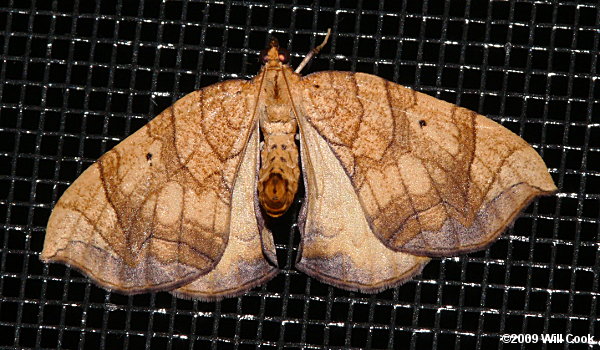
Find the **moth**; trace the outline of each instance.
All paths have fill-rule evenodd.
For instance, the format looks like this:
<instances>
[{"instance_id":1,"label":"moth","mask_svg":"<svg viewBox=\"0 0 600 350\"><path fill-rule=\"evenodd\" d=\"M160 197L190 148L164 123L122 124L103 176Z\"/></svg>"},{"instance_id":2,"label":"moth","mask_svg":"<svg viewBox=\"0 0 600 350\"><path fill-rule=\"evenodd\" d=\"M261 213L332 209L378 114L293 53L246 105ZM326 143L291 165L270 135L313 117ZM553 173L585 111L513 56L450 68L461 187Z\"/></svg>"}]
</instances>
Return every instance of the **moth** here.
<instances>
[{"instance_id":1,"label":"moth","mask_svg":"<svg viewBox=\"0 0 600 350\"><path fill-rule=\"evenodd\" d=\"M261 56L263 67L251 81L231 80L218 83L186 95L108 152L81 174L58 200L49 219L41 260L45 262L61 262L80 270L101 287L127 294L166 290L179 297L213 300L238 295L273 278L279 272L272 235L264 218L282 216L293 202L300 180L307 190L297 223L302 237L296 267L310 276L343 289L372 293L399 285L420 272L431 257L451 256L482 249L490 245L535 197L554 193L557 189L540 155L522 138L482 115L368 74L333 71L318 72L303 77L299 73L309 59L324 46L326 41L312 51L294 72L287 63L290 55L273 39Z\"/></svg>"}]
</instances>

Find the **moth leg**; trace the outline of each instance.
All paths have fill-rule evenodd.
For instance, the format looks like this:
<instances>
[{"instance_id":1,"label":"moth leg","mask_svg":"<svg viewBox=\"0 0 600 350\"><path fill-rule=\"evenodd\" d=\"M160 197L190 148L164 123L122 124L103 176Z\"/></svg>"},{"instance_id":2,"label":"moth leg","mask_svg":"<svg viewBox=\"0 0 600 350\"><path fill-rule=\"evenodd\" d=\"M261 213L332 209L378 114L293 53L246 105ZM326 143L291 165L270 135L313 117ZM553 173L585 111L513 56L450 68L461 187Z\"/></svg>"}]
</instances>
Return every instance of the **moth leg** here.
<instances>
[{"instance_id":1,"label":"moth leg","mask_svg":"<svg viewBox=\"0 0 600 350\"><path fill-rule=\"evenodd\" d=\"M320 51L326 44L327 43L331 33L331 28L328 28L327 33L322 43L316 47L311 50L305 57L298 67L296 68L295 73L300 73L301 71L315 55L319 53Z\"/></svg>"}]
</instances>

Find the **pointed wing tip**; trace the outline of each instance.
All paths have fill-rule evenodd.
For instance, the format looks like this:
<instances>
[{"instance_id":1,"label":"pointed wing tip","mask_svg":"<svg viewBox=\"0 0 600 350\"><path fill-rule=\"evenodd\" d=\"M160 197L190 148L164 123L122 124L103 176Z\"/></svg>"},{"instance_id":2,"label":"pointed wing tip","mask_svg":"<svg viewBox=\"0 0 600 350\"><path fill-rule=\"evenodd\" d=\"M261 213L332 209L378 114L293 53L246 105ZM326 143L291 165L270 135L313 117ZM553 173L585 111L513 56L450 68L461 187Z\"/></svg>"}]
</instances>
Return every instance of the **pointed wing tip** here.
<instances>
[{"instance_id":1,"label":"pointed wing tip","mask_svg":"<svg viewBox=\"0 0 600 350\"><path fill-rule=\"evenodd\" d=\"M539 193L535 195L540 197L545 196L550 196L556 194L559 190L558 188L552 180L550 183L543 187L538 188Z\"/></svg>"},{"instance_id":2,"label":"pointed wing tip","mask_svg":"<svg viewBox=\"0 0 600 350\"><path fill-rule=\"evenodd\" d=\"M554 195L558 190L552 181L544 188L526 184L520 184L527 187L521 191L521 198L517 201L517 205L508 205L505 201L509 201L514 189L508 190L495 199L500 207L506 206L510 208L509 213L499 220L494 220L494 213L493 209L497 212L498 208L484 208L480 210L475 219L470 227L464 227L454 220L450 223L447 219L442 229L443 231L445 226L447 231L445 237L440 237L433 242L447 242L450 235L455 235L469 237L470 243L460 246L439 246L435 248L431 246L417 246L414 241L408 241L404 245L396 247L390 247L390 249L410 254L435 258L454 256L470 253L486 249L494 243L500 236L505 231L512 226L523 210L529 206L536 198L541 197ZM480 232L478 239L473 239L475 232ZM449 230L458 228L458 232L450 232ZM486 227L489 223L492 227Z\"/></svg>"},{"instance_id":3,"label":"pointed wing tip","mask_svg":"<svg viewBox=\"0 0 600 350\"><path fill-rule=\"evenodd\" d=\"M52 260L52 256L54 255L51 251L50 253L50 249L45 246L44 247L42 251L38 256L41 261L45 263L51 262Z\"/></svg>"}]
</instances>

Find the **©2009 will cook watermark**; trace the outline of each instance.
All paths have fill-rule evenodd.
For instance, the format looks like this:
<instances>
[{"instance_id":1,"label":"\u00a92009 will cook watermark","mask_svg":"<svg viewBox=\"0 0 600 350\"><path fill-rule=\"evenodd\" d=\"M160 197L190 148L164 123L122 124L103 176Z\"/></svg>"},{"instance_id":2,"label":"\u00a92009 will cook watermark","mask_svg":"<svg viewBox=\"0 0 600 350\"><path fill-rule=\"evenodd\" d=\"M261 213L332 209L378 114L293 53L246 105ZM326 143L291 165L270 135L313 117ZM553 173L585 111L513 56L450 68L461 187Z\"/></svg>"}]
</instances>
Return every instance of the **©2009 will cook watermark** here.
<instances>
[{"instance_id":1,"label":"\u00a92009 will cook watermark","mask_svg":"<svg viewBox=\"0 0 600 350\"><path fill-rule=\"evenodd\" d=\"M500 338L503 343L528 344L542 343L547 344L560 344L564 343L573 344L578 344L599 345L600 341L594 339L592 335L554 334L525 334L503 334Z\"/></svg>"}]
</instances>

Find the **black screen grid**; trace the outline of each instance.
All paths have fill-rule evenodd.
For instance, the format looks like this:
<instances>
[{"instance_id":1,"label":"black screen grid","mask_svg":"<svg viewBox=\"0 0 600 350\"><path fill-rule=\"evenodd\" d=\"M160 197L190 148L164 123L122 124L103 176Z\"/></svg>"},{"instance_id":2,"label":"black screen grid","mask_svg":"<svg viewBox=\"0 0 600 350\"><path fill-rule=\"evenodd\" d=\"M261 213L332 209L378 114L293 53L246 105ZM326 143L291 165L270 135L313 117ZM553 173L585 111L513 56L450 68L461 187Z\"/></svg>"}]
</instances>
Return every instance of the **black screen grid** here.
<instances>
[{"instance_id":1,"label":"black screen grid","mask_svg":"<svg viewBox=\"0 0 600 350\"><path fill-rule=\"evenodd\" d=\"M600 88L597 82L600 9L596 2L490 1L361 2L313 1L258 2L182 1L145 2L13 1L0 5L0 129L2 141L0 148L0 345L4 348L168 348L338 348L529 348L530 344L503 344L499 338L504 333L590 335L599 340L598 296L600 217ZM146 294L130 297L102 290L76 271L59 264L44 265L39 260L47 219L54 203L74 179L96 159L186 93L222 80L251 78L260 68L257 58L272 34L292 53L292 66L321 41L328 27L333 28L330 42L302 74L325 70L349 70L370 73L476 111L499 122L527 140L544 158L560 190L557 196L535 200L504 235L487 250L457 257L433 260L418 277L400 287L372 295L344 291L308 278L294 268L300 237L291 214L274 232L278 259L282 272L273 280L239 298L209 303L174 298L166 293ZM540 341L534 347L546 348Z\"/></svg>"}]
</instances>

